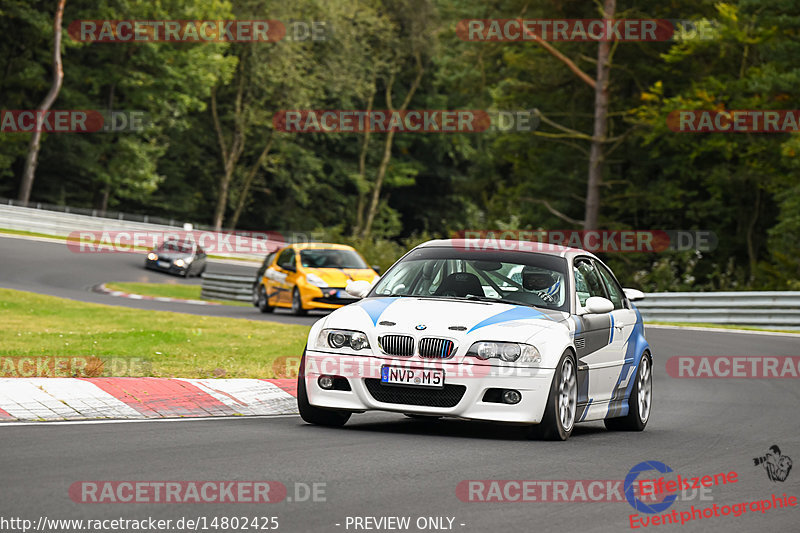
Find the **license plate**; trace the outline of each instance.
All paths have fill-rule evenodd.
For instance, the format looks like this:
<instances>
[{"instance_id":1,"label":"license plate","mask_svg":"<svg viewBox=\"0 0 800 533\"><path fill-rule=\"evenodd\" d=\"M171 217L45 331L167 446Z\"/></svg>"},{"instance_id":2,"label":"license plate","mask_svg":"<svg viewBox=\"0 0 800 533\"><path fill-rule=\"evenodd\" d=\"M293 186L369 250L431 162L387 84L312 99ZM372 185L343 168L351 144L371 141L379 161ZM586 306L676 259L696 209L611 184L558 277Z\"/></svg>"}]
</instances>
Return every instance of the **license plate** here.
<instances>
[{"instance_id":1,"label":"license plate","mask_svg":"<svg viewBox=\"0 0 800 533\"><path fill-rule=\"evenodd\" d=\"M170 268L171 265L170 262L164 261L157 261L157 265L162 268Z\"/></svg>"},{"instance_id":2,"label":"license plate","mask_svg":"<svg viewBox=\"0 0 800 533\"><path fill-rule=\"evenodd\" d=\"M382 366L381 371L381 382L388 385L417 386L419 387L444 388L444 371L435 369L407 368L387 366Z\"/></svg>"}]
</instances>

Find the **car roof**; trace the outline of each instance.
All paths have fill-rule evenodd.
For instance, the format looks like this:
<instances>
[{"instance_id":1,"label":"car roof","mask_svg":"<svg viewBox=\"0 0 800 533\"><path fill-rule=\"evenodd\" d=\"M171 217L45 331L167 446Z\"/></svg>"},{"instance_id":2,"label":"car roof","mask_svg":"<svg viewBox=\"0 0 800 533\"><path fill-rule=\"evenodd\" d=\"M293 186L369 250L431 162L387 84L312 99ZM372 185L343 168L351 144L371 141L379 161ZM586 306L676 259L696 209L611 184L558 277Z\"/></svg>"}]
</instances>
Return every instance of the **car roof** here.
<instances>
[{"instance_id":1,"label":"car roof","mask_svg":"<svg viewBox=\"0 0 800 533\"><path fill-rule=\"evenodd\" d=\"M341 244L331 243L309 242L311 243L296 243L288 246L297 250L312 249L324 249L347 250L354 250L354 248L350 246Z\"/></svg>"},{"instance_id":2,"label":"car roof","mask_svg":"<svg viewBox=\"0 0 800 533\"><path fill-rule=\"evenodd\" d=\"M438 247L449 247L462 248L466 250L501 251L512 251L551 255L570 258L580 255L587 256L597 259L595 255L583 249L567 247L559 245L532 241L526 241L495 239L477 238L475 239L440 239L428 241L417 246L417 248Z\"/></svg>"}]
</instances>

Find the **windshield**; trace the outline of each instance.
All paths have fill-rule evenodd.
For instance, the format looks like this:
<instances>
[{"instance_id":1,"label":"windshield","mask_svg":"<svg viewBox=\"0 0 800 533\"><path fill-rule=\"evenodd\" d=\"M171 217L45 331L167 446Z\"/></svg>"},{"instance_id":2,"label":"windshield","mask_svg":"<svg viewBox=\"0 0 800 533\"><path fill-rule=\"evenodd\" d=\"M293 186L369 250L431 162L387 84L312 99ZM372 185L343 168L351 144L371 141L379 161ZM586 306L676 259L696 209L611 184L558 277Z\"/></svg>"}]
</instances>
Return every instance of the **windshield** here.
<instances>
[{"instance_id":1,"label":"windshield","mask_svg":"<svg viewBox=\"0 0 800 533\"><path fill-rule=\"evenodd\" d=\"M188 243L176 241L165 241L158 249L158 251L165 252L174 252L191 254L193 250L192 249L192 245Z\"/></svg>"},{"instance_id":2,"label":"windshield","mask_svg":"<svg viewBox=\"0 0 800 533\"><path fill-rule=\"evenodd\" d=\"M339 249L308 249L300 251L300 258L302 266L308 268L334 268L357 269L364 269L368 268L366 264L359 254L353 250Z\"/></svg>"},{"instance_id":3,"label":"windshield","mask_svg":"<svg viewBox=\"0 0 800 533\"><path fill-rule=\"evenodd\" d=\"M399 261L376 284L369 296L406 296L485 300L540 307L568 312L566 260L552 255L521 252L472 251L461 248L430 247L416 250Z\"/></svg>"}]
</instances>

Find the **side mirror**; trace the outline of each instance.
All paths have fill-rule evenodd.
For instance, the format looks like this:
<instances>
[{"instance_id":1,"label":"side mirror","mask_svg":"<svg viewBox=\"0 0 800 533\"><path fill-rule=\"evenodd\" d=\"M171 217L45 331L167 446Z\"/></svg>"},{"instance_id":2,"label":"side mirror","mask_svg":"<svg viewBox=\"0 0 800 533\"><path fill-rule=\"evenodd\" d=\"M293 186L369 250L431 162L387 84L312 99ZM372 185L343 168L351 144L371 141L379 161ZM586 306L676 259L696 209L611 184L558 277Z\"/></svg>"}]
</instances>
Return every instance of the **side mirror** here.
<instances>
[{"instance_id":1,"label":"side mirror","mask_svg":"<svg viewBox=\"0 0 800 533\"><path fill-rule=\"evenodd\" d=\"M629 301L634 301L641 300L645 298L645 294L641 291L636 289L628 288L623 288L623 292L624 292Z\"/></svg>"},{"instance_id":2,"label":"side mirror","mask_svg":"<svg viewBox=\"0 0 800 533\"><path fill-rule=\"evenodd\" d=\"M295 265L286 265L284 268L285 270L293 272L297 272L297 269Z\"/></svg>"},{"instance_id":3,"label":"side mirror","mask_svg":"<svg viewBox=\"0 0 800 533\"><path fill-rule=\"evenodd\" d=\"M381 274L381 270L379 266L377 265L371 265L371 268L379 275Z\"/></svg>"},{"instance_id":4,"label":"side mirror","mask_svg":"<svg viewBox=\"0 0 800 533\"><path fill-rule=\"evenodd\" d=\"M613 303L609 300L605 298L601 297L591 297L588 298L584 307L589 313L596 314L607 313L613 311L614 307Z\"/></svg>"},{"instance_id":5,"label":"side mirror","mask_svg":"<svg viewBox=\"0 0 800 533\"><path fill-rule=\"evenodd\" d=\"M368 281L360 280L358 281L352 281L347 284L345 290L348 294L354 297L359 298L364 298L368 294L371 289L371 285Z\"/></svg>"}]
</instances>

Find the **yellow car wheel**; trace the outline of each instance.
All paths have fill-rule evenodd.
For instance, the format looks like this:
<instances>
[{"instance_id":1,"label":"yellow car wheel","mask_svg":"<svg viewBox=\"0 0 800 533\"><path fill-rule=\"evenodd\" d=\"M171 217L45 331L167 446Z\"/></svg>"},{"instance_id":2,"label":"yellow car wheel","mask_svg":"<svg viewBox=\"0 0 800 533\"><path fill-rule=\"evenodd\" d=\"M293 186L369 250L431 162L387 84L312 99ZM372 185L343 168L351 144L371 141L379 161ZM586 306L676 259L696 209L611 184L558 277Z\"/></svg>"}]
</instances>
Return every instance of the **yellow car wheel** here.
<instances>
[{"instance_id":1,"label":"yellow car wheel","mask_svg":"<svg viewBox=\"0 0 800 533\"><path fill-rule=\"evenodd\" d=\"M293 291L292 298L292 313L298 316L302 316L307 314L307 310L303 308L301 295L298 287L295 287Z\"/></svg>"}]
</instances>

